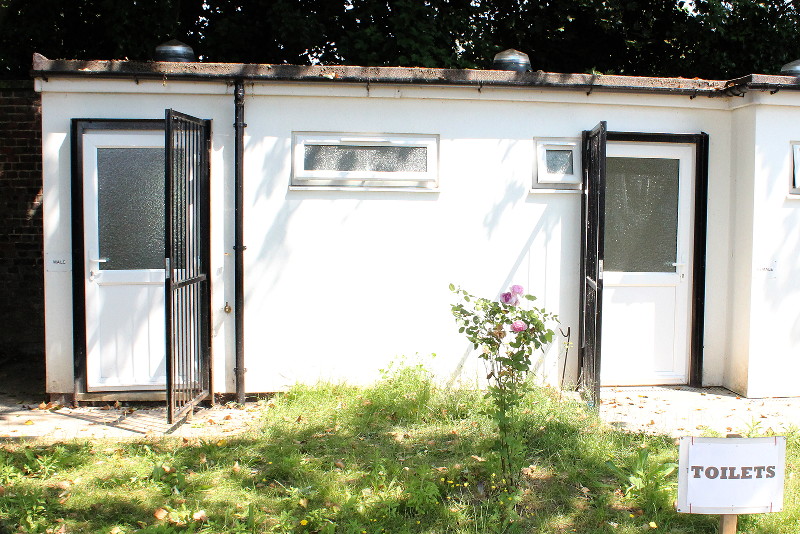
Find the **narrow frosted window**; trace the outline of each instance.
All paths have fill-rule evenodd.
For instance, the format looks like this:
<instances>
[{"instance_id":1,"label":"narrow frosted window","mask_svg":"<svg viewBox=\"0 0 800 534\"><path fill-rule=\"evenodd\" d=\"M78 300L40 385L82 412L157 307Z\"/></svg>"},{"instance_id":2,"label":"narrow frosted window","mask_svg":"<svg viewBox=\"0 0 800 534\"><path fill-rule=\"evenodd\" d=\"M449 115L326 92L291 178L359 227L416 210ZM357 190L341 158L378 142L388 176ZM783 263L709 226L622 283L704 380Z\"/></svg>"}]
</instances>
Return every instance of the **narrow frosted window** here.
<instances>
[{"instance_id":1,"label":"narrow frosted window","mask_svg":"<svg viewBox=\"0 0 800 534\"><path fill-rule=\"evenodd\" d=\"M97 156L98 176L98 216L100 256L109 259L101 266L107 270L164 269L165 210L164 206L165 172L165 157L163 148L98 148Z\"/></svg>"},{"instance_id":2,"label":"narrow frosted window","mask_svg":"<svg viewBox=\"0 0 800 534\"><path fill-rule=\"evenodd\" d=\"M304 169L312 171L334 171L343 172L362 171L385 172L427 172L427 164L428 158L427 147L382 146L324 145L305 145L304 150Z\"/></svg>"},{"instance_id":3,"label":"narrow frosted window","mask_svg":"<svg viewBox=\"0 0 800 534\"><path fill-rule=\"evenodd\" d=\"M679 161L674 159L609 157L607 161L606 170L605 215L605 270L623 272L675 272L677 244Z\"/></svg>"}]
</instances>

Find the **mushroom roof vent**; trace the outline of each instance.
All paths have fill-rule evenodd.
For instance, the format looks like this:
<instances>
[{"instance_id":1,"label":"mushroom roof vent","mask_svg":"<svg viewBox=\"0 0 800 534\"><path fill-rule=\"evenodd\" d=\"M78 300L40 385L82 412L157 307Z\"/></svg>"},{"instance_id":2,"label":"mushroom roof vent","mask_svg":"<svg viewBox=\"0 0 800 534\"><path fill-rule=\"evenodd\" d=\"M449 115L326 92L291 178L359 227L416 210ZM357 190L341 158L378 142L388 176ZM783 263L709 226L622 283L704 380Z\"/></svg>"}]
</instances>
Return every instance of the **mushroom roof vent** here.
<instances>
[{"instance_id":1,"label":"mushroom roof vent","mask_svg":"<svg viewBox=\"0 0 800 534\"><path fill-rule=\"evenodd\" d=\"M528 54L514 49L508 49L495 55L492 66L493 70L503 70L521 72L532 71L530 60Z\"/></svg>"},{"instance_id":2,"label":"mushroom roof vent","mask_svg":"<svg viewBox=\"0 0 800 534\"><path fill-rule=\"evenodd\" d=\"M191 62L196 61L193 50L191 47L180 41L174 39L159 45L155 49L154 61L183 62Z\"/></svg>"},{"instance_id":3,"label":"mushroom roof vent","mask_svg":"<svg viewBox=\"0 0 800 534\"><path fill-rule=\"evenodd\" d=\"M786 64L782 66L780 72L782 75L793 76L800 76L800 59Z\"/></svg>"}]
</instances>

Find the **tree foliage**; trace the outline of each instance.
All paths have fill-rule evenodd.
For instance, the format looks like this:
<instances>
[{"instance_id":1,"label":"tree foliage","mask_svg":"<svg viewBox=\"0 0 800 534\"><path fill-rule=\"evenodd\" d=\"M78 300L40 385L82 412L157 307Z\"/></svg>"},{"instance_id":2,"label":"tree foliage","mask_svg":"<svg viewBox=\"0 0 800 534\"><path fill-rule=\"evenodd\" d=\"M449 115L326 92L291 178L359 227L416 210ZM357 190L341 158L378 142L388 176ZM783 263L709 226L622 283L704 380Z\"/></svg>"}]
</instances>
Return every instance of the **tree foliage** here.
<instances>
[{"instance_id":1,"label":"tree foliage","mask_svg":"<svg viewBox=\"0 0 800 534\"><path fill-rule=\"evenodd\" d=\"M777 73L781 65L800 57L800 0L453 0L147 0L0 0L0 77L25 77L34 51L52 58L149 60L156 45L175 37L189 44L204 61L310 64L388 65L455 68L488 68L495 53L510 47L529 53L534 68L554 72L598 72L636 75L729 78L753 72Z\"/></svg>"}]
</instances>

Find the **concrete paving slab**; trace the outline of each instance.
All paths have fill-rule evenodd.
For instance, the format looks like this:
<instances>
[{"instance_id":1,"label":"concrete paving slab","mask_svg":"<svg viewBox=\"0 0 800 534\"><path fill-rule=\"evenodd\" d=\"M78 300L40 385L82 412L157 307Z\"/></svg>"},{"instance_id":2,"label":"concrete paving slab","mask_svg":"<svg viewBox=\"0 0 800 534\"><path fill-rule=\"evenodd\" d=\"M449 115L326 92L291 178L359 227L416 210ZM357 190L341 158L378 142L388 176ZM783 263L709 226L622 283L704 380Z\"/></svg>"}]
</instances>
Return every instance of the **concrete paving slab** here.
<instances>
[{"instance_id":1,"label":"concrete paving slab","mask_svg":"<svg viewBox=\"0 0 800 534\"><path fill-rule=\"evenodd\" d=\"M169 425L166 421L166 409L162 407L140 406L64 407L51 404L31 404L10 396L0 394L0 439L22 440L27 439L42 439L56 441L76 439L103 438L128 439L169 435L188 437L198 437L239 434L247 430L260 410L256 404L251 403L242 408L221 405L199 409L193 416L191 420L179 425Z\"/></svg>"},{"instance_id":2,"label":"concrete paving slab","mask_svg":"<svg viewBox=\"0 0 800 534\"><path fill-rule=\"evenodd\" d=\"M676 437L708 435L711 431L724 436L730 433L742 434L772 432L780 434L793 427L800 428L800 398L773 398L747 399L723 388L693 388L686 386L653 386L649 387L601 387L601 398L600 415L608 423L617 428L638 432L665 434Z\"/></svg>"}]
</instances>

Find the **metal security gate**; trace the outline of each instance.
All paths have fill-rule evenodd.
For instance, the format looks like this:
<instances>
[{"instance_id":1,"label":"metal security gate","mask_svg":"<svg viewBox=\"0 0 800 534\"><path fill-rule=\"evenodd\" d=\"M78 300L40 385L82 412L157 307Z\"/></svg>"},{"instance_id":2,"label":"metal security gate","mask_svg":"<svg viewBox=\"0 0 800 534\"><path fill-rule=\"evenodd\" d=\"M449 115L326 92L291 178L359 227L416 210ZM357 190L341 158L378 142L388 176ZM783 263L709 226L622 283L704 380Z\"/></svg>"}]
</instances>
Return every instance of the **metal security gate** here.
<instances>
[{"instance_id":1,"label":"metal security gate","mask_svg":"<svg viewBox=\"0 0 800 534\"><path fill-rule=\"evenodd\" d=\"M168 422L172 424L191 411L196 404L209 396L209 360L210 350L208 265L209 261L209 171L210 121L198 119L172 110L166 110L166 184L165 191L166 213L166 274L165 295L166 299L167 387Z\"/></svg>"},{"instance_id":2,"label":"metal security gate","mask_svg":"<svg viewBox=\"0 0 800 534\"><path fill-rule=\"evenodd\" d=\"M606 148L607 138L606 122L602 121L590 132L583 132L583 157L584 167L583 178L581 276L580 336L579 345L580 387L588 398L590 405L599 406L601 341L604 244Z\"/></svg>"}]
</instances>

